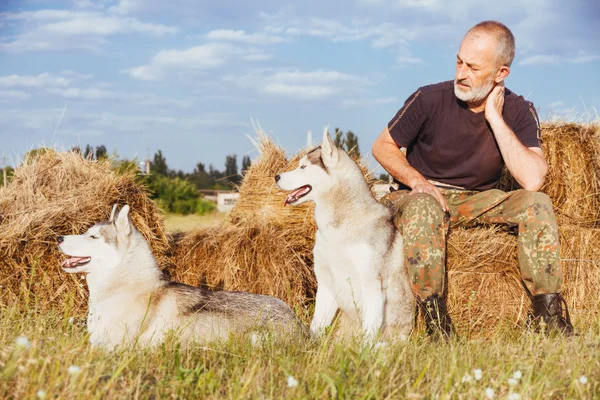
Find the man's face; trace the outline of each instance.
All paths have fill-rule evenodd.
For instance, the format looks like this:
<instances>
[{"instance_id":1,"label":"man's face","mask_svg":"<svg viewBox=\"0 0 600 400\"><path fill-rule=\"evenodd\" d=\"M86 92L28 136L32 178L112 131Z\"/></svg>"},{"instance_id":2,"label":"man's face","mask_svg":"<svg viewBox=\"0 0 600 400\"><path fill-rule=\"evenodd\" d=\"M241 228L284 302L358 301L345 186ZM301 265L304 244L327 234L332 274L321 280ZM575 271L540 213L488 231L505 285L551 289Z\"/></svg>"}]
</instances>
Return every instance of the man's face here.
<instances>
[{"instance_id":1,"label":"man's face","mask_svg":"<svg viewBox=\"0 0 600 400\"><path fill-rule=\"evenodd\" d=\"M495 84L494 78L498 70L498 66L494 56L494 51L496 44L494 39L489 35L479 32L472 32L467 35L461 43L457 57L454 87L455 94L457 98L468 103L477 103L485 100L493 88Z\"/></svg>"}]
</instances>

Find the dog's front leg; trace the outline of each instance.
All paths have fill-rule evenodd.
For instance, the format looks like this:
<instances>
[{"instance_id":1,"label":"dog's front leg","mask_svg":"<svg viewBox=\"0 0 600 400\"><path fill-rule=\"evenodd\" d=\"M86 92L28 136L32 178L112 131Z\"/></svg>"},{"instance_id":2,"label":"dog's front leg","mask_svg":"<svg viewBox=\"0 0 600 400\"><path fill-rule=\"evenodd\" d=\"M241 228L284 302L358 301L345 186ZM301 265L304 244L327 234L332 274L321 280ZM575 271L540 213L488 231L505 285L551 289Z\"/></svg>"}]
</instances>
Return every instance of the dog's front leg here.
<instances>
[{"instance_id":1,"label":"dog's front leg","mask_svg":"<svg viewBox=\"0 0 600 400\"><path fill-rule=\"evenodd\" d=\"M317 289L314 315L310 327L311 335L316 336L320 335L326 327L330 325L338 308L335 296L331 290L324 284L319 284Z\"/></svg>"},{"instance_id":2,"label":"dog's front leg","mask_svg":"<svg viewBox=\"0 0 600 400\"><path fill-rule=\"evenodd\" d=\"M386 298L380 280L375 277L370 276L368 277L365 276L361 285L362 293L362 303L361 316L362 330L366 340L371 342L376 338L384 322L384 313Z\"/></svg>"}]
</instances>

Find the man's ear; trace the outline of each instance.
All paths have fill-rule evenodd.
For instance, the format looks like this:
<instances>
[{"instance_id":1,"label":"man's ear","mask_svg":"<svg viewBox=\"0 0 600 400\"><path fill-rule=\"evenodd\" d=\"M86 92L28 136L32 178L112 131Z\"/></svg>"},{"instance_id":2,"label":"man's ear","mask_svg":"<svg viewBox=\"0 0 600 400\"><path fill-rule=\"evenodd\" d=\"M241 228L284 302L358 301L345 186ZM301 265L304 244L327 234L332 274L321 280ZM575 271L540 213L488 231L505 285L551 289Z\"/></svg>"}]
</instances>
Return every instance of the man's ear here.
<instances>
[{"instance_id":1,"label":"man's ear","mask_svg":"<svg viewBox=\"0 0 600 400\"><path fill-rule=\"evenodd\" d=\"M333 166L338 162L339 158L339 149L335 145L335 144L330 137L328 127L326 126L323 133L323 139L321 147L322 158L325 165L328 166Z\"/></svg>"},{"instance_id":2,"label":"man's ear","mask_svg":"<svg viewBox=\"0 0 600 400\"><path fill-rule=\"evenodd\" d=\"M115 222L116 227L118 231L124 233L127 237L131 232L131 223L128 216L130 208L128 205L125 205L120 211Z\"/></svg>"},{"instance_id":3,"label":"man's ear","mask_svg":"<svg viewBox=\"0 0 600 400\"><path fill-rule=\"evenodd\" d=\"M116 214L117 214L117 209L118 205L115 203L113 206L112 210L110 215L109 222L114 222Z\"/></svg>"},{"instance_id":4,"label":"man's ear","mask_svg":"<svg viewBox=\"0 0 600 400\"><path fill-rule=\"evenodd\" d=\"M495 76L494 80L496 84L503 82L506 77L510 74L510 68L507 66L501 66L495 75Z\"/></svg>"}]
</instances>

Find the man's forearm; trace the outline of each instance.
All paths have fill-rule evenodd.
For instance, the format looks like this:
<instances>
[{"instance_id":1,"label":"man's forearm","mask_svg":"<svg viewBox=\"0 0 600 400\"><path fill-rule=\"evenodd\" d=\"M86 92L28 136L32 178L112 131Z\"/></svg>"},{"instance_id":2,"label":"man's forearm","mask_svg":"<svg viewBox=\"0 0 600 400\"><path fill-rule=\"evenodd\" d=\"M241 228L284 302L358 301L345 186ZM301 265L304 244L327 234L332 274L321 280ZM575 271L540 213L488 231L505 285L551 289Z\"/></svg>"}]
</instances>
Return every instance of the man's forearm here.
<instances>
[{"instance_id":1,"label":"man's forearm","mask_svg":"<svg viewBox=\"0 0 600 400\"><path fill-rule=\"evenodd\" d=\"M386 143L378 146L373 152L374 157L385 170L389 172L392 177L413 189L416 184L427 182L426 178L410 165L404 154L397 146Z\"/></svg>"},{"instance_id":2,"label":"man's forearm","mask_svg":"<svg viewBox=\"0 0 600 400\"><path fill-rule=\"evenodd\" d=\"M543 156L535 152L523 145L501 116L499 116L488 121L489 122L507 168L511 174L523 188L528 190L537 191L542 187L548 168L547 164Z\"/></svg>"}]
</instances>

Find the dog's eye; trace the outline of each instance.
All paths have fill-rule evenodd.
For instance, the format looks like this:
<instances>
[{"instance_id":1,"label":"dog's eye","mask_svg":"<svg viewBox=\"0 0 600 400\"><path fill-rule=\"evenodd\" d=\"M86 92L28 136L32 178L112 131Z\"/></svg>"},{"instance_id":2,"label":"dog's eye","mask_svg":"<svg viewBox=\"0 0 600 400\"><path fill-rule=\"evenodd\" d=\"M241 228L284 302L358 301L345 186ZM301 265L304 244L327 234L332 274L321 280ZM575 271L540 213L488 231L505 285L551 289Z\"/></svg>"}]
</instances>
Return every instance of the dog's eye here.
<instances>
[{"instance_id":1,"label":"dog's eye","mask_svg":"<svg viewBox=\"0 0 600 400\"><path fill-rule=\"evenodd\" d=\"M301 167L300 165L300 169L305 169L306 167L306 165L302 165Z\"/></svg>"},{"instance_id":2,"label":"dog's eye","mask_svg":"<svg viewBox=\"0 0 600 400\"><path fill-rule=\"evenodd\" d=\"M95 235L90 235L90 238L95 239L99 239L99 237Z\"/></svg>"}]
</instances>

